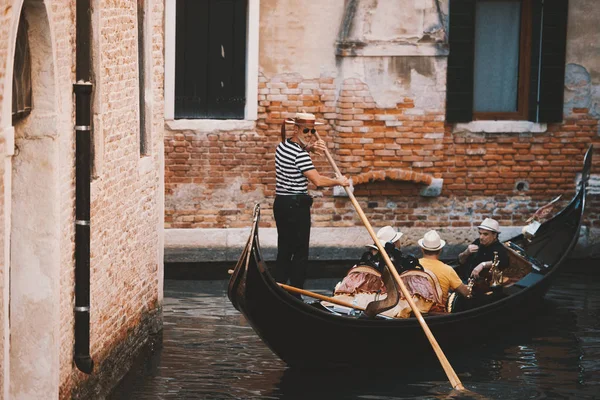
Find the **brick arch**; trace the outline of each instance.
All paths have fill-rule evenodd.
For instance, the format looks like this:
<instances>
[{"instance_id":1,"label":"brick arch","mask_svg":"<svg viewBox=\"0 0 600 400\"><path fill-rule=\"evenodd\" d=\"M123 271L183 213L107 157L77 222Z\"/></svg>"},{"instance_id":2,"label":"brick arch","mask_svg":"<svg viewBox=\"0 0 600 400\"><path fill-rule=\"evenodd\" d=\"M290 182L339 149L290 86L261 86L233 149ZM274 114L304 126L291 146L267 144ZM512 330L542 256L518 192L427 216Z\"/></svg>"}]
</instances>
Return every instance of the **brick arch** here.
<instances>
[{"instance_id":1,"label":"brick arch","mask_svg":"<svg viewBox=\"0 0 600 400\"><path fill-rule=\"evenodd\" d=\"M368 182L383 181L387 179L395 181L401 181L419 183L427 185L431 185L433 181L434 177L428 174L420 173L404 169L386 169L388 170L371 171L351 176L353 185L358 185L368 183Z\"/></svg>"}]
</instances>

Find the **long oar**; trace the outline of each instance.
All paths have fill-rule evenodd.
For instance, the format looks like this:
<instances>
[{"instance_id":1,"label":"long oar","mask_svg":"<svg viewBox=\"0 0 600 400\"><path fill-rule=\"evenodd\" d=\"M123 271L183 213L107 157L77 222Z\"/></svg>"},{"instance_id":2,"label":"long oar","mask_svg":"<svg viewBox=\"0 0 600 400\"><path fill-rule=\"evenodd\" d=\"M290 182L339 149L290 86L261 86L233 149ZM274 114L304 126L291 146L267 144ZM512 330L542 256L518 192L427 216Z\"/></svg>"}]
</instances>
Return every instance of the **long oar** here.
<instances>
[{"instance_id":1,"label":"long oar","mask_svg":"<svg viewBox=\"0 0 600 400\"><path fill-rule=\"evenodd\" d=\"M313 292L302 289L292 286L287 285L282 283L278 283L279 286L290 292L300 294L320 300L325 301L342 306L355 309L361 311L365 311L365 308L357 305L353 305L340 300Z\"/></svg>"},{"instance_id":2,"label":"long oar","mask_svg":"<svg viewBox=\"0 0 600 400\"><path fill-rule=\"evenodd\" d=\"M281 283L278 283L279 286L286 290L290 292L299 294L314 298L320 300L325 301L342 306L355 309L361 311L365 311L366 309L360 306L351 304L334 298L323 295L310 291ZM229 269L227 274L231 275L234 273L234 269Z\"/></svg>"},{"instance_id":3,"label":"long oar","mask_svg":"<svg viewBox=\"0 0 600 400\"><path fill-rule=\"evenodd\" d=\"M392 274L398 286L401 290L405 298L409 304L415 316L419 322L440 362L453 388L457 390L465 390L460 380L453 369L426 323L421 313L413 301L407 289L391 261L384 248L379 241L372 227L357 201L349 187L344 187L351 201L363 223L367 229L374 242L385 261L388 268ZM325 154L328 160L335 172L338 178L343 177L327 148L325 148ZM315 130L314 134L319 141L321 138Z\"/></svg>"}]
</instances>

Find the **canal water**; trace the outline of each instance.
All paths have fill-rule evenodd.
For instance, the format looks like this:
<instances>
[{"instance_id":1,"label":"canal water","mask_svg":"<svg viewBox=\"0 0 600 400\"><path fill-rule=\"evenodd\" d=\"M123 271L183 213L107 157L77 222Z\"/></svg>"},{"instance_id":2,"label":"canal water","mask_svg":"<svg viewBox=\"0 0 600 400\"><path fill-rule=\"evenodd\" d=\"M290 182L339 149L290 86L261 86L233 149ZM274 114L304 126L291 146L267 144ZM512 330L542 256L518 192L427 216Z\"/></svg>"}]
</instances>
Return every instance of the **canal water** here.
<instances>
[{"instance_id":1,"label":"canal water","mask_svg":"<svg viewBox=\"0 0 600 400\"><path fill-rule=\"evenodd\" d=\"M165 280L164 325L162 345L142 357L111 395L109 400L200 399L441 399L452 398L505 399L600 399L600 266L571 273L563 272L552 287L538 315L525 325L512 327L505 333L490 338L487 343L476 345L449 360L464 385L469 390L468 395L453 393L441 366L419 367L408 373L392 369L378 369L376 365L366 365L364 369L340 370L290 370L261 341L239 312L233 308L226 295L227 280L202 281ZM316 279L307 281L307 289L329 295L337 279ZM347 349L360 357L360 342L355 349ZM400 347L411 343L398 343Z\"/></svg>"}]
</instances>

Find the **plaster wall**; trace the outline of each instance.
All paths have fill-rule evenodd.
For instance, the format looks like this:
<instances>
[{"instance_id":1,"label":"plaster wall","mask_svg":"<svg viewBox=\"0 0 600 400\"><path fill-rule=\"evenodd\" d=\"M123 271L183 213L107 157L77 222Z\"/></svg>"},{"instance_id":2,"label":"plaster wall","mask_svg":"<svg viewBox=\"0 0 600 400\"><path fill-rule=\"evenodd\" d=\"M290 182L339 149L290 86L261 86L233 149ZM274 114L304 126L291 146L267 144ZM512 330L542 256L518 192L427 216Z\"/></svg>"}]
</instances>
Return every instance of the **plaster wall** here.
<instances>
[{"instance_id":1,"label":"plaster wall","mask_svg":"<svg viewBox=\"0 0 600 400\"><path fill-rule=\"evenodd\" d=\"M326 1L320 2L318 7L307 7L306 1L298 0L260 0L260 42L259 52L260 68L266 75L273 75L289 73L298 73L307 78L319 77L323 73L333 73L336 69L336 62L334 50L339 27L342 20L344 5L344 1Z\"/></svg>"},{"instance_id":2,"label":"plaster wall","mask_svg":"<svg viewBox=\"0 0 600 400\"><path fill-rule=\"evenodd\" d=\"M365 1L358 1L356 5L355 17L345 40L364 42L401 42L414 44L426 42L445 41L444 13L438 13L438 8L447 15L448 1L422 0L369 0Z\"/></svg>"},{"instance_id":3,"label":"plaster wall","mask_svg":"<svg viewBox=\"0 0 600 400\"><path fill-rule=\"evenodd\" d=\"M5 250L8 245L5 239L5 233L7 229L5 214L5 207L11 202L5 202L5 192L6 182L5 171L10 169L6 168L7 160L5 156L5 142L6 130L11 130L10 136L12 137L12 127L9 127L6 122L6 115L2 108L4 104L4 89L7 70L8 51L9 51L8 40L10 29L10 19L11 13L7 11L9 4L7 0L0 0L0 242L0 345L0 398L4 399L8 397L9 367L8 336L9 332L8 319L9 312L8 311L9 278L6 259L6 254L10 252Z\"/></svg>"},{"instance_id":4,"label":"plaster wall","mask_svg":"<svg viewBox=\"0 0 600 400\"><path fill-rule=\"evenodd\" d=\"M588 108L591 115L600 119L600 43L598 39L600 23L600 12L590 12L599 6L595 0L571 0L569 3L567 61L565 84L565 113L570 114L573 108Z\"/></svg>"}]
</instances>

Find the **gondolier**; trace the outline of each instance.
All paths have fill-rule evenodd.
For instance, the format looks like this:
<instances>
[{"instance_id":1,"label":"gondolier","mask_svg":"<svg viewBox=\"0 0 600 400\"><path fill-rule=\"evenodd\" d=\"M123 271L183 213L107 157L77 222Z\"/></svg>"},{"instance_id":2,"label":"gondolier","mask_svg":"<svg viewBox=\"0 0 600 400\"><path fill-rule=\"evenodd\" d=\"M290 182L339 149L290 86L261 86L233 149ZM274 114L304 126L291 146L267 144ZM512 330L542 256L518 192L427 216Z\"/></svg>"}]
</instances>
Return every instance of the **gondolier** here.
<instances>
[{"instance_id":1,"label":"gondolier","mask_svg":"<svg viewBox=\"0 0 600 400\"><path fill-rule=\"evenodd\" d=\"M278 250L274 275L277 282L284 283L290 282L292 286L302 288L304 284L308 257L311 221L310 210L313 201L307 190L309 181L318 187L327 187L339 185L348 187L349 181L346 177L336 178L323 177L315 168L308 151L318 153L325 150L325 144L323 140L312 142L315 126L323 123L316 122L315 115L308 113L297 113L293 119L285 120L281 130L282 140L276 150L276 197L273 205L273 209L278 235ZM293 136L286 139L285 128L286 123L294 125Z\"/></svg>"}]
</instances>

